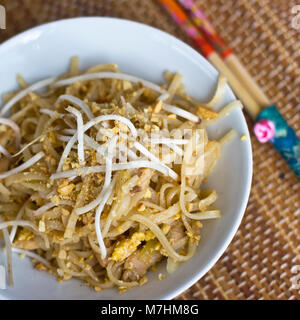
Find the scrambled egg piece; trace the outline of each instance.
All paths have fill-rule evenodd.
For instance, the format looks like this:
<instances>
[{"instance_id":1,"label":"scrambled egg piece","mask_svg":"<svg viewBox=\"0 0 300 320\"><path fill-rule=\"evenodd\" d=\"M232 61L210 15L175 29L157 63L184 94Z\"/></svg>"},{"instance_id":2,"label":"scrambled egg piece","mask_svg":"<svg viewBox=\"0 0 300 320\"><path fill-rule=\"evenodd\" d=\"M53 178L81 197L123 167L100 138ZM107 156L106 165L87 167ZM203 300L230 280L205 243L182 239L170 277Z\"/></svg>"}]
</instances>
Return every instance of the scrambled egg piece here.
<instances>
[{"instance_id":1,"label":"scrambled egg piece","mask_svg":"<svg viewBox=\"0 0 300 320\"><path fill-rule=\"evenodd\" d=\"M145 233L141 232L135 232L130 239L126 239L119 242L116 246L113 252L112 257L111 259L115 261L122 261L132 254L141 243L141 242L145 240Z\"/></svg>"},{"instance_id":2,"label":"scrambled egg piece","mask_svg":"<svg viewBox=\"0 0 300 320\"><path fill-rule=\"evenodd\" d=\"M247 138L246 134L243 134L240 139L241 141L245 141Z\"/></svg>"},{"instance_id":3,"label":"scrambled egg piece","mask_svg":"<svg viewBox=\"0 0 300 320\"><path fill-rule=\"evenodd\" d=\"M149 241L154 239L155 237L154 233L151 231L147 231L145 234L145 241Z\"/></svg>"},{"instance_id":4,"label":"scrambled egg piece","mask_svg":"<svg viewBox=\"0 0 300 320\"><path fill-rule=\"evenodd\" d=\"M214 119L218 117L218 115L215 111L199 106L198 105L197 112L198 116L199 116L205 119Z\"/></svg>"},{"instance_id":5,"label":"scrambled egg piece","mask_svg":"<svg viewBox=\"0 0 300 320\"><path fill-rule=\"evenodd\" d=\"M18 240L23 241L30 240L34 238L34 234L30 231L26 229L22 229L18 234L17 238Z\"/></svg>"}]
</instances>

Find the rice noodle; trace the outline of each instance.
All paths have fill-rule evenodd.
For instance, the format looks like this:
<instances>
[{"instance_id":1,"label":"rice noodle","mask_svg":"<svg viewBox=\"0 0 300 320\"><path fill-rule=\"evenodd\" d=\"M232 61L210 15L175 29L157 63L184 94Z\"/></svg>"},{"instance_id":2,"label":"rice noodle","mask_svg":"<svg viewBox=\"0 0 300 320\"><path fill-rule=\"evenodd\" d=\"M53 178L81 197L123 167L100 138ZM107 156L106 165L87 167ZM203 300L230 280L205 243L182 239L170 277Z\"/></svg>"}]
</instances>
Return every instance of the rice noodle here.
<instances>
[{"instance_id":1,"label":"rice noodle","mask_svg":"<svg viewBox=\"0 0 300 320\"><path fill-rule=\"evenodd\" d=\"M154 138L149 140L151 143L156 144L169 144L167 145L173 144L178 145L176 144L183 145L184 145L188 143L190 141L186 139L173 139L165 138L161 137L163 138Z\"/></svg>"},{"instance_id":2,"label":"rice noodle","mask_svg":"<svg viewBox=\"0 0 300 320\"><path fill-rule=\"evenodd\" d=\"M39 255L31 251L25 250L18 248L12 248L12 251L19 254L23 254L27 256L40 262L50 269L52 269L52 267L50 263L45 259Z\"/></svg>"},{"instance_id":3,"label":"rice noodle","mask_svg":"<svg viewBox=\"0 0 300 320\"><path fill-rule=\"evenodd\" d=\"M97 209L95 219L95 228L99 245L101 253L101 258L103 259L105 258L107 253L105 245L102 237L100 225L100 220L101 214L105 204L109 197L115 185L116 180L114 179L113 179L110 186L102 193L102 199Z\"/></svg>"},{"instance_id":4,"label":"rice noodle","mask_svg":"<svg viewBox=\"0 0 300 320\"><path fill-rule=\"evenodd\" d=\"M184 155L183 154L183 150L179 147L176 145L184 145L188 143L188 140L186 139L172 139L161 137L162 138L157 138L151 139L149 140L151 144L164 144L168 146L170 148L177 154L180 156Z\"/></svg>"},{"instance_id":5,"label":"rice noodle","mask_svg":"<svg viewBox=\"0 0 300 320\"><path fill-rule=\"evenodd\" d=\"M166 93L166 90L163 89L159 86L153 83L143 79L134 76L121 73L104 72L100 72L98 73L91 73L58 81L56 82L54 86L57 87L69 85L75 82L82 81L86 81L98 79L111 79L124 80L137 83L142 83L144 86L149 88L161 94Z\"/></svg>"},{"instance_id":6,"label":"rice noodle","mask_svg":"<svg viewBox=\"0 0 300 320\"><path fill-rule=\"evenodd\" d=\"M0 174L0 179L3 179L8 177L16 173L21 172L24 170L25 170L33 165L37 162L42 158L44 157L44 153L42 152L40 152L34 156L30 159L18 167L16 167L13 169L6 172Z\"/></svg>"},{"instance_id":7,"label":"rice noodle","mask_svg":"<svg viewBox=\"0 0 300 320\"><path fill-rule=\"evenodd\" d=\"M178 214L179 214L180 210L180 206L179 203L176 203L172 205L168 207L169 208L154 215L151 218L152 222L157 224L166 223L167 220L173 217Z\"/></svg>"},{"instance_id":8,"label":"rice noodle","mask_svg":"<svg viewBox=\"0 0 300 320\"><path fill-rule=\"evenodd\" d=\"M141 168L150 168L158 171L167 176L169 175L169 173L166 167L158 163L154 163L150 161L143 160L140 160L136 161L132 161L125 163L114 163L112 166L112 171L127 170ZM54 180L56 179L73 177L74 176L86 175L88 174L104 172L106 171L105 166L95 166L91 167L84 167L77 169L61 172L55 173L50 176L50 179Z\"/></svg>"},{"instance_id":9,"label":"rice noodle","mask_svg":"<svg viewBox=\"0 0 300 320\"><path fill-rule=\"evenodd\" d=\"M110 261L108 264L107 270L107 274L110 280L115 284L120 287L124 288L128 288L136 286L140 285L136 281L130 282L126 282L118 279L114 276L113 271L113 267L114 267L116 263L114 261Z\"/></svg>"},{"instance_id":10,"label":"rice noodle","mask_svg":"<svg viewBox=\"0 0 300 320\"><path fill-rule=\"evenodd\" d=\"M162 186L160 190L160 202L159 202L161 206L165 208L166 206L165 195L165 191L169 188L175 187L174 186L174 185L170 183L167 183L163 185Z\"/></svg>"},{"instance_id":11,"label":"rice noodle","mask_svg":"<svg viewBox=\"0 0 300 320\"><path fill-rule=\"evenodd\" d=\"M13 242L16 234L17 229L18 225L17 227L16 225L12 227L10 234L10 239L11 243ZM21 208L20 210L16 216L16 220L20 220L22 217L25 211L25 207L27 203L27 201Z\"/></svg>"},{"instance_id":12,"label":"rice noodle","mask_svg":"<svg viewBox=\"0 0 300 320\"><path fill-rule=\"evenodd\" d=\"M79 215L87 212L92 210L97 206L99 205L102 200L103 196L108 190L112 190L113 189L109 188L111 182L112 170L112 157L111 153L112 153L117 141L118 137L119 136L114 136L116 137L112 138L108 148L108 155L106 159L105 174L105 181L101 192L97 198L95 200L83 207L79 208L76 209L76 213Z\"/></svg>"},{"instance_id":13,"label":"rice noodle","mask_svg":"<svg viewBox=\"0 0 300 320\"><path fill-rule=\"evenodd\" d=\"M142 200L141 204L142 203L147 207L149 207L159 211L163 211L164 209L165 208L161 207L158 205L149 201L143 200Z\"/></svg>"},{"instance_id":14,"label":"rice noodle","mask_svg":"<svg viewBox=\"0 0 300 320\"><path fill-rule=\"evenodd\" d=\"M168 146L176 153L180 156L184 155L183 154L183 150L181 148L174 144L169 144Z\"/></svg>"},{"instance_id":15,"label":"rice noodle","mask_svg":"<svg viewBox=\"0 0 300 320\"><path fill-rule=\"evenodd\" d=\"M219 141L220 144L223 145L224 145L230 141L237 136L237 132L234 130L232 129L224 135Z\"/></svg>"},{"instance_id":16,"label":"rice noodle","mask_svg":"<svg viewBox=\"0 0 300 320\"><path fill-rule=\"evenodd\" d=\"M218 210L207 210L209 211L205 211L197 213L190 213L184 214L189 218L195 220L203 220L212 219L216 219L221 217L220 211Z\"/></svg>"},{"instance_id":17,"label":"rice noodle","mask_svg":"<svg viewBox=\"0 0 300 320\"><path fill-rule=\"evenodd\" d=\"M124 145L120 143L118 146L119 150L125 154L130 160L137 160L138 158L138 157L135 152L128 148Z\"/></svg>"},{"instance_id":18,"label":"rice noodle","mask_svg":"<svg viewBox=\"0 0 300 320\"><path fill-rule=\"evenodd\" d=\"M233 110L238 109L242 109L243 107L242 103L238 100L234 100L236 101L233 101L228 104L219 111L217 115L218 115L217 118L213 119L211 119L203 120L203 126L207 126L230 114Z\"/></svg>"},{"instance_id":19,"label":"rice noodle","mask_svg":"<svg viewBox=\"0 0 300 320\"><path fill-rule=\"evenodd\" d=\"M51 117L53 117L56 111L55 111L48 109L40 109L40 113L48 115Z\"/></svg>"},{"instance_id":20,"label":"rice noodle","mask_svg":"<svg viewBox=\"0 0 300 320\"><path fill-rule=\"evenodd\" d=\"M179 74L175 74L172 80L168 89L169 96L167 100L167 102L171 102L177 91L180 88L182 79L183 77Z\"/></svg>"},{"instance_id":21,"label":"rice noodle","mask_svg":"<svg viewBox=\"0 0 300 320\"><path fill-rule=\"evenodd\" d=\"M199 123L200 119L200 118L193 114L181 108L171 105L164 103L163 103L162 107L164 110L177 115L185 119L189 120L193 122Z\"/></svg>"},{"instance_id":22,"label":"rice noodle","mask_svg":"<svg viewBox=\"0 0 300 320\"><path fill-rule=\"evenodd\" d=\"M58 205L51 202L42 206L38 209L34 211L33 212L33 216L35 217L43 213L56 206ZM59 203L59 205L66 205L71 206L75 204L71 201L65 200L60 200Z\"/></svg>"},{"instance_id":23,"label":"rice noodle","mask_svg":"<svg viewBox=\"0 0 300 320\"><path fill-rule=\"evenodd\" d=\"M63 132L63 133L69 135L67 134L71 135L74 135L76 133L76 129L72 129L66 128L68 129L64 129Z\"/></svg>"},{"instance_id":24,"label":"rice noodle","mask_svg":"<svg viewBox=\"0 0 300 320\"><path fill-rule=\"evenodd\" d=\"M178 262L177 262L173 259L172 258L168 258L167 260L167 264L166 269L169 274L175 273L174 272L177 270L178 266Z\"/></svg>"},{"instance_id":25,"label":"rice noodle","mask_svg":"<svg viewBox=\"0 0 300 320\"><path fill-rule=\"evenodd\" d=\"M88 136L86 135L84 135L84 141L87 146L90 147L99 153L104 156L107 156L106 152L106 148L103 146L99 144L94 140Z\"/></svg>"},{"instance_id":26,"label":"rice noodle","mask_svg":"<svg viewBox=\"0 0 300 320\"><path fill-rule=\"evenodd\" d=\"M39 136L26 145L18 152L12 155L12 157L15 157L21 154L27 149L38 141L44 136L42 135L40 136Z\"/></svg>"},{"instance_id":27,"label":"rice noodle","mask_svg":"<svg viewBox=\"0 0 300 320\"><path fill-rule=\"evenodd\" d=\"M205 107L210 108L214 106L223 98L225 91L227 83L227 79L221 74L220 73L218 80L217 86L214 94L210 101L209 101L205 103L201 103L201 105Z\"/></svg>"},{"instance_id":28,"label":"rice noodle","mask_svg":"<svg viewBox=\"0 0 300 320\"><path fill-rule=\"evenodd\" d=\"M53 82L57 79L53 77L51 78L45 79L38 82L22 90L17 94L10 100L1 108L0 113L2 115L6 114L13 106L23 98L30 92L36 91L38 90L46 87L53 83Z\"/></svg>"},{"instance_id":29,"label":"rice noodle","mask_svg":"<svg viewBox=\"0 0 300 320\"><path fill-rule=\"evenodd\" d=\"M95 222L95 227L97 238L99 245L101 253L101 257L103 260L106 256L106 249L102 236L101 231L100 220L102 211L106 202L110 196L112 192L116 180L111 181L112 173L112 160L113 156L112 153L114 149L117 142L118 137L117 136L113 138L112 138L108 148L108 156L106 159L106 168L105 179L104 183L103 188L99 196L99 205L96 211Z\"/></svg>"},{"instance_id":30,"label":"rice noodle","mask_svg":"<svg viewBox=\"0 0 300 320\"><path fill-rule=\"evenodd\" d=\"M0 153L1 153L8 158L11 158L12 156L4 147L0 145Z\"/></svg>"},{"instance_id":31,"label":"rice noodle","mask_svg":"<svg viewBox=\"0 0 300 320\"><path fill-rule=\"evenodd\" d=\"M242 103L238 100L236 100L231 102L221 109L218 114L218 119L219 119L227 115L231 112L236 109L242 109L243 107Z\"/></svg>"},{"instance_id":32,"label":"rice noodle","mask_svg":"<svg viewBox=\"0 0 300 320\"><path fill-rule=\"evenodd\" d=\"M143 145L136 141L135 143L134 141L134 147L147 157L154 162L155 162L159 164L163 167L167 169L168 173L169 176L176 180L178 179L178 177L177 173L160 161L159 158L158 158L146 149Z\"/></svg>"},{"instance_id":33,"label":"rice noodle","mask_svg":"<svg viewBox=\"0 0 300 320\"><path fill-rule=\"evenodd\" d=\"M7 229L2 229L5 243L6 248L7 262L9 284L12 288L14 284L13 278L12 261L12 248L11 243Z\"/></svg>"},{"instance_id":34,"label":"rice noodle","mask_svg":"<svg viewBox=\"0 0 300 320\"><path fill-rule=\"evenodd\" d=\"M70 136L59 135L55 136L60 140L64 142L69 142L71 138Z\"/></svg>"},{"instance_id":35,"label":"rice noodle","mask_svg":"<svg viewBox=\"0 0 300 320\"><path fill-rule=\"evenodd\" d=\"M65 100L72 103L80 108L87 116L89 120L92 120L94 118L93 114L90 109L89 106L80 99L74 96L65 94L59 96L55 104L56 105L60 103L61 101Z\"/></svg>"},{"instance_id":36,"label":"rice noodle","mask_svg":"<svg viewBox=\"0 0 300 320\"><path fill-rule=\"evenodd\" d=\"M28 221L22 220L13 220L15 221L0 222L0 230L4 229L11 226L13 227L14 226L30 227L31 228L35 231L39 233L39 231L37 227L34 223Z\"/></svg>"},{"instance_id":37,"label":"rice noodle","mask_svg":"<svg viewBox=\"0 0 300 320\"><path fill-rule=\"evenodd\" d=\"M13 121L9 119L4 118L0 118L0 124L3 124L9 126L15 132L16 136L16 144L19 146L21 142L21 132L19 126Z\"/></svg>"},{"instance_id":38,"label":"rice noodle","mask_svg":"<svg viewBox=\"0 0 300 320\"><path fill-rule=\"evenodd\" d=\"M77 119L77 127L78 135L77 133L78 145L78 154L79 164L82 165L83 165L85 161L84 158L84 140L83 135L84 137L83 126L83 119L81 114L78 110L74 108L69 106L67 109L67 110L75 115Z\"/></svg>"}]
</instances>

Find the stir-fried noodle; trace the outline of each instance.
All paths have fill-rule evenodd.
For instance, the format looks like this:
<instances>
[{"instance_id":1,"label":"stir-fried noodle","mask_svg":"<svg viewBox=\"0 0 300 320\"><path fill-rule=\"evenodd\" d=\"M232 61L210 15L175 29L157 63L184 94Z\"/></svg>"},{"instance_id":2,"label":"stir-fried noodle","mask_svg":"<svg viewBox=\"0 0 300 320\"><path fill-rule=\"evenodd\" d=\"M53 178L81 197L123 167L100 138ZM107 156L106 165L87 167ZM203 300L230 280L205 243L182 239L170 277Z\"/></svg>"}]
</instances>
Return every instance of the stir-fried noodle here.
<instances>
[{"instance_id":1,"label":"stir-fried noodle","mask_svg":"<svg viewBox=\"0 0 300 320\"><path fill-rule=\"evenodd\" d=\"M45 270L58 277L59 281L77 278L98 290L117 286L122 290L146 283L146 272L162 260L167 260L167 270L173 273L178 263L192 258L200 240L201 220L218 218L222 215L213 205L217 198L216 190L205 190L201 185L213 169L220 155L222 145L235 135L233 130L219 141L209 140L205 129L207 125L225 115L233 108L242 106L237 100L217 113L211 108L223 97L226 81L221 75L211 102L199 103L185 93L181 75L166 73L166 83L161 86L139 78L121 73L115 64L97 65L81 75L78 69L78 59L72 59L70 72L60 77L43 80L30 86L19 76L20 91L3 95L4 105L0 112L0 151L1 155L0 176L0 226L6 245L9 280L13 284L13 266L12 251L32 257L36 269Z\"/></svg>"}]
</instances>

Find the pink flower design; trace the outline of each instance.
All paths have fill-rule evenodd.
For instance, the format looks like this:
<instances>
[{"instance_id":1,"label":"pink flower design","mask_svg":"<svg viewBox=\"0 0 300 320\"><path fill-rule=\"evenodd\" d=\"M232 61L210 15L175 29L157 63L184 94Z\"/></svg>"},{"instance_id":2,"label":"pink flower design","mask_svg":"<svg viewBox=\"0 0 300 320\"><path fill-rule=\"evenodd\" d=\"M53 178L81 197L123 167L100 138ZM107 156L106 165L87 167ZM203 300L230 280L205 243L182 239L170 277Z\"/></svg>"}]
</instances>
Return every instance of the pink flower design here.
<instances>
[{"instance_id":1,"label":"pink flower design","mask_svg":"<svg viewBox=\"0 0 300 320\"><path fill-rule=\"evenodd\" d=\"M255 125L254 128L254 132L259 142L263 143L267 142L273 138L275 134L275 126L273 122L269 120L264 119L260 119Z\"/></svg>"}]
</instances>

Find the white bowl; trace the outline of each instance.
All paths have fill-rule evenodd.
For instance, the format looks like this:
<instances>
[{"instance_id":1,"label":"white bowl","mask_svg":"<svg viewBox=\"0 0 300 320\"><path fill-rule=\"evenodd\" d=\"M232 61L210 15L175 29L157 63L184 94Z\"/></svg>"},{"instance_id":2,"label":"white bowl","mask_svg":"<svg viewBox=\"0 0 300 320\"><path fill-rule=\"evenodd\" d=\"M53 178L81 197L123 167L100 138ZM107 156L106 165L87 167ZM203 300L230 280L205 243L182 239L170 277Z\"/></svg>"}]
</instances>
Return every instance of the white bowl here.
<instances>
[{"instance_id":1,"label":"white bowl","mask_svg":"<svg viewBox=\"0 0 300 320\"><path fill-rule=\"evenodd\" d=\"M59 21L39 26L10 39L0 46L0 94L17 88L16 74L20 72L29 83L48 77L58 75L66 71L70 58L75 55L80 56L80 66L82 70L99 63L117 63L123 71L156 82L160 82L164 71L178 72L184 76L184 83L192 96L203 101L209 100L216 87L218 73L200 54L184 43L168 34L145 25L120 19L95 17L93 18L79 18ZM170 299L178 295L202 277L216 262L224 252L235 234L244 214L250 190L252 174L252 157L249 133L242 111L234 110L231 114L220 120L209 128L210 138L219 138L232 127L237 131L238 137L225 146L217 165L208 180L207 185L216 189L219 195L216 205L222 212L222 218L204 223L201 240L195 256L190 260L181 264L176 272L159 281L158 272L166 273L164 263L156 273L150 272L148 284L120 294L117 289L104 290L98 293L76 280L72 280L58 283L54 277L45 272L34 270L29 259L20 259L14 254L14 269L15 287L0 291L0 299ZM228 86L222 102L218 104L219 109L236 98ZM0 252L0 264L4 264L4 254ZM244 133L247 137L246 142L239 139Z\"/></svg>"}]
</instances>

